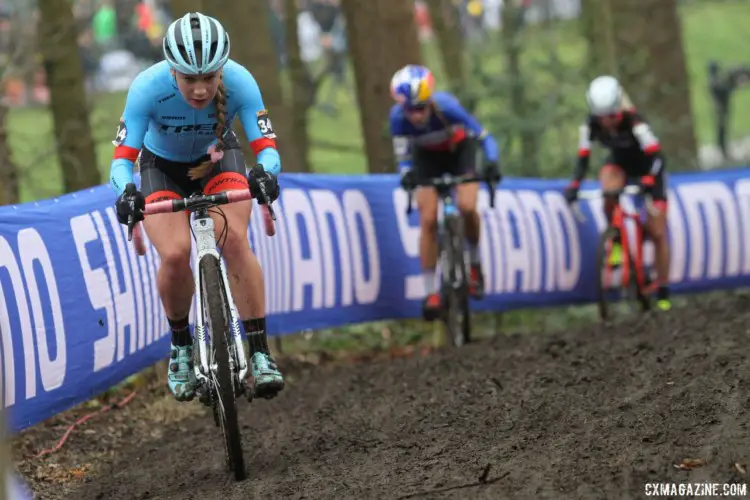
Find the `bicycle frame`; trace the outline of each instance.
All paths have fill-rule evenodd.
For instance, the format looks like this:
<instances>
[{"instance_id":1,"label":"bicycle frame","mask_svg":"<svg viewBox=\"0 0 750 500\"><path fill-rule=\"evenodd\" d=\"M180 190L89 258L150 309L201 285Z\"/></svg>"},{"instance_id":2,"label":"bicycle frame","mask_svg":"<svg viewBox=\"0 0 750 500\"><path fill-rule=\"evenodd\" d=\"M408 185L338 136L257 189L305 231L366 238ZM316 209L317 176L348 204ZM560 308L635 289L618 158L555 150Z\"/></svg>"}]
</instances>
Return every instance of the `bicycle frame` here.
<instances>
[{"instance_id":1,"label":"bicycle frame","mask_svg":"<svg viewBox=\"0 0 750 500\"><path fill-rule=\"evenodd\" d=\"M620 266L621 272L621 283L629 283L631 276L631 246L627 226L627 220L633 220L635 227L635 255L632 263L635 267L635 276L638 289L642 290L646 285L646 281L643 266L643 254L644 232L643 222L640 211L629 212L623 208L620 199L621 194L643 195L640 186L628 186L624 188L610 191L582 192L578 198L583 199L595 199L602 198L614 200L615 204L612 217L608 227L617 231L620 236L620 242L623 254L623 261ZM659 214L650 195L645 195L644 199L647 211L653 215ZM609 282L612 269L609 259L605 259L605 273L606 281ZM580 212L575 206L577 218L582 219Z\"/></svg>"},{"instance_id":2,"label":"bicycle frame","mask_svg":"<svg viewBox=\"0 0 750 500\"><path fill-rule=\"evenodd\" d=\"M202 207L195 211L191 221L191 225L195 238L197 250L197 262L201 261L204 256L211 255L218 260L221 273L222 284L224 288L230 311L230 325L234 339L237 359L239 371L238 378L243 381L247 374L247 364L241 334L239 317L234 300L231 294L224 262L216 248L216 241L214 231L214 222L208 214L208 209ZM198 345L200 364L193 367L196 377L202 382L206 382L209 373L217 368L208 365L208 354L206 345L205 324L202 305L203 299L200 278L199 265L194 268L195 291L197 303L195 325L195 334Z\"/></svg>"},{"instance_id":3,"label":"bicycle frame","mask_svg":"<svg viewBox=\"0 0 750 500\"><path fill-rule=\"evenodd\" d=\"M235 344L237 360L239 367L238 379L245 380L248 367L242 340L239 315L231 292L225 265L217 248L214 230L214 223L208 212L209 208L218 205L253 199L249 190L234 190L214 195L196 195L180 200L170 200L148 204L143 212L146 216L154 214L189 210L192 214L190 224L196 241L197 259L198 264L204 256L211 255L217 259L220 267L222 284L224 288L230 311L230 326ZM203 300L199 266L195 265L193 270L197 303L195 325L195 335L198 345L200 364L194 366L195 375L203 384L207 381L210 373L215 370L217 366L210 366L206 343L205 320L202 306ZM275 235L274 215L270 205L260 205L265 209L264 213L266 232L269 236ZM145 249L139 224L131 225L132 235L135 239L134 244L139 255L145 254Z\"/></svg>"}]
</instances>

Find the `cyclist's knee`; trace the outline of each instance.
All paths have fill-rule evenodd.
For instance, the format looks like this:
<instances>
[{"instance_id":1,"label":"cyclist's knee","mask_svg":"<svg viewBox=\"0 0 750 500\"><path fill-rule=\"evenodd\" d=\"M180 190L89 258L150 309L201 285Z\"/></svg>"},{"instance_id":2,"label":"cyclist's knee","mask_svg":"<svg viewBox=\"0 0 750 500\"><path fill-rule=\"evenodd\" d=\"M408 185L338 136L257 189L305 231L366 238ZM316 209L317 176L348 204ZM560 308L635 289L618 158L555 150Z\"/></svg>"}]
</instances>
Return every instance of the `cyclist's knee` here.
<instances>
[{"instance_id":1,"label":"cyclist's knee","mask_svg":"<svg viewBox=\"0 0 750 500\"><path fill-rule=\"evenodd\" d=\"M422 233L437 233L437 213L420 213L420 225Z\"/></svg>"},{"instance_id":2,"label":"cyclist's knee","mask_svg":"<svg viewBox=\"0 0 750 500\"><path fill-rule=\"evenodd\" d=\"M476 198L470 198L468 197L463 199L459 198L458 201L457 206L460 212L464 216L472 216L477 213L476 204Z\"/></svg>"},{"instance_id":3,"label":"cyclist's knee","mask_svg":"<svg viewBox=\"0 0 750 500\"><path fill-rule=\"evenodd\" d=\"M657 242L662 240L666 241L667 237L667 229L666 218L663 216L656 217L652 217L647 223L647 229L651 239Z\"/></svg>"},{"instance_id":4,"label":"cyclist's knee","mask_svg":"<svg viewBox=\"0 0 750 500\"><path fill-rule=\"evenodd\" d=\"M223 243L223 253L231 259L236 255L246 252L250 253L251 252L247 236L246 228L238 224L233 225L230 223L228 231L226 233L226 239Z\"/></svg>"},{"instance_id":5,"label":"cyclist's knee","mask_svg":"<svg viewBox=\"0 0 750 500\"><path fill-rule=\"evenodd\" d=\"M175 243L175 244L162 249L159 253L162 268L168 272L178 274L186 271L189 272L190 266L190 251L191 249L189 245L183 245Z\"/></svg>"}]
</instances>

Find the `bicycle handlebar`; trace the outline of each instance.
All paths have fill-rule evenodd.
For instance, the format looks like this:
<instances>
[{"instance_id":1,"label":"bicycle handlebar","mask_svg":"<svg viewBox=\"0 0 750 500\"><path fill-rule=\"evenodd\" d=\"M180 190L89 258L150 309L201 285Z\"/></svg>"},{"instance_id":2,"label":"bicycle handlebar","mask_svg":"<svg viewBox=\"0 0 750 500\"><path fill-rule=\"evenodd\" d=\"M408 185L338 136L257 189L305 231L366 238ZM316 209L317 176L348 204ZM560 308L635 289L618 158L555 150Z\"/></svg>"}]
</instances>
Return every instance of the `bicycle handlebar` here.
<instances>
[{"instance_id":1,"label":"bicycle handlebar","mask_svg":"<svg viewBox=\"0 0 750 500\"><path fill-rule=\"evenodd\" d=\"M193 211L202 208L209 208L215 206L249 200L253 198L250 190L245 189L232 190L210 195L193 195L187 198L155 202L146 204L143 215L178 212L185 210ZM134 222L131 214L128 221L128 242L134 239L134 244L138 255L144 255L146 250L139 224ZM271 204L264 204L260 205L264 211L264 219L267 236L274 236L276 231L275 224L276 217Z\"/></svg>"},{"instance_id":2,"label":"bicycle handlebar","mask_svg":"<svg viewBox=\"0 0 750 500\"><path fill-rule=\"evenodd\" d=\"M421 180L416 183L416 187L425 186L423 187L450 188L457 185L478 182L484 182L488 185L490 200L490 207L494 208L495 203L495 188L498 183L497 179L481 175L463 176L452 176L448 174L442 176ZM413 190L408 190L408 204L406 214L412 213Z\"/></svg>"},{"instance_id":3,"label":"bicycle handlebar","mask_svg":"<svg viewBox=\"0 0 750 500\"><path fill-rule=\"evenodd\" d=\"M649 214L653 216L660 215L660 210L654 204L652 195L649 193L644 193L642 187L638 185L630 185L625 187L612 190L605 190L587 191L579 193L578 199L585 199L590 200L602 198L618 199L621 195L625 194L638 196L643 195L646 209ZM576 218L581 222L585 222L586 218L581 211L577 201L571 204L571 208Z\"/></svg>"}]
</instances>

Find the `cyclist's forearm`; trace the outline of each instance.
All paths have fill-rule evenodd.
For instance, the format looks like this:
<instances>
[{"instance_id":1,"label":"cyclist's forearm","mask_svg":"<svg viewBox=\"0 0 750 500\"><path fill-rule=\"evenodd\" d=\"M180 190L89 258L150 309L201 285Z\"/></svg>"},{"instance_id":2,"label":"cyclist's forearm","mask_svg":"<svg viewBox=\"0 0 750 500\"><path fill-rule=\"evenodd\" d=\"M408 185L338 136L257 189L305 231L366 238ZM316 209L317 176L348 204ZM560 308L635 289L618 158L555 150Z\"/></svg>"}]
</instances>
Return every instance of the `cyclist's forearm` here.
<instances>
[{"instance_id":1,"label":"cyclist's forearm","mask_svg":"<svg viewBox=\"0 0 750 500\"><path fill-rule=\"evenodd\" d=\"M280 156L277 150L273 147L267 147L256 154L256 162L260 163L265 171L273 175L278 175L281 169L280 160Z\"/></svg>"},{"instance_id":2,"label":"cyclist's forearm","mask_svg":"<svg viewBox=\"0 0 750 500\"><path fill-rule=\"evenodd\" d=\"M482 140L482 145L484 154L486 160L493 163L497 163L499 160L499 148L497 143L495 139L490 135L486 135Z\"/></svg>"},{"instance_id":3,"label":"cyclist's forearm","mask_svg":"<svg viewBox=\"0 0 750 500\"><path fill-rule=\"evenodd\" d=\"M117 194L119 195L125 191L125 186L128 184L133 182L133 162L122 158L113 160L110 171L110 185Z\"/></svg>"},{"instance_id":4,"label":"cyclist's forearm","mask_svg":"<svg viewBox=\"0 0 750 500\"><path fill-rule=\"evenodd\" d=\"M579 183L585 178L588 173L589 167L589 158L588 154L584 155L579 155L579 157L574 170L573 180Z\"/></svg>"}]
</instances>

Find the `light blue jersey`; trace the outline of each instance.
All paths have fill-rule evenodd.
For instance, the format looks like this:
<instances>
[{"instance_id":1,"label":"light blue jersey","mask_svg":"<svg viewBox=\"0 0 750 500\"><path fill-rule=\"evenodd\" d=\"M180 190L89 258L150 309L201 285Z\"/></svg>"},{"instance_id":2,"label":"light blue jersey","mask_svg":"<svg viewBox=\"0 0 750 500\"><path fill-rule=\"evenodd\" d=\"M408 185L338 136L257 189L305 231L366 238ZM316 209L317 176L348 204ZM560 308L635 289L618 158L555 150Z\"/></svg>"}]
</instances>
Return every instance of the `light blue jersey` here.
<instances>
[{"instance_id":1,"label":"light blue jersey","mask_svg":"<svg viewBox=\"0 0 750 500\"><path fill-rule=\"evenodd\" d=\"M162 61L145 70L136 77L129 90L116 138L113 142L115 149L110 174L110 184L119 195L124 191L126 184L133 182L133 165L143 146L158 156L171 161L188 163L194 162L207 154L208 147L216 143L217 111L214 101L204 109L196 109L189 105L178 90L176 82L166 61ZM278 175L281 168L279 155L276 149L274 132L258 86L252 74L242 66L230 59L223 68L223 79L226 101L226 123L230 125L238 115L258 162L271 174Z\"/></svg>"}]
</instances>

